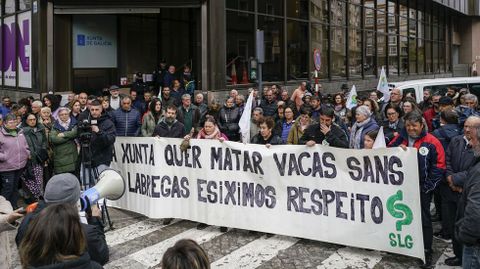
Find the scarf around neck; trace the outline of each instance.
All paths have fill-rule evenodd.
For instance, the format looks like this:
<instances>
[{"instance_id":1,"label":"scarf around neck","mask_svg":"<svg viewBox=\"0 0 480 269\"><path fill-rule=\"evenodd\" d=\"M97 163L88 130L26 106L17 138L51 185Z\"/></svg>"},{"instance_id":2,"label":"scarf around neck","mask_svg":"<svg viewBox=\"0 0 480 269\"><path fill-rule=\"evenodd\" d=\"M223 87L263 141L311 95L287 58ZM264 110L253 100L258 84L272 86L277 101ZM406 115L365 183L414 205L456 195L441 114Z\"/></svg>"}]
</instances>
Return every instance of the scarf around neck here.
<instances>
[{"instance_id":1,"label":"scarf around neck","mask_svg":"<svg viewBox=\"0 0 480 269\"><path fill-rule=\"evenodd\" d=\"M362 139L361 135L365 126L371 121L371 117L360 123L356 122L352 127L351 135L350 140L350 148L356 149L360 149L361 142L363 138Z\"/></svg>"}]
</instances>

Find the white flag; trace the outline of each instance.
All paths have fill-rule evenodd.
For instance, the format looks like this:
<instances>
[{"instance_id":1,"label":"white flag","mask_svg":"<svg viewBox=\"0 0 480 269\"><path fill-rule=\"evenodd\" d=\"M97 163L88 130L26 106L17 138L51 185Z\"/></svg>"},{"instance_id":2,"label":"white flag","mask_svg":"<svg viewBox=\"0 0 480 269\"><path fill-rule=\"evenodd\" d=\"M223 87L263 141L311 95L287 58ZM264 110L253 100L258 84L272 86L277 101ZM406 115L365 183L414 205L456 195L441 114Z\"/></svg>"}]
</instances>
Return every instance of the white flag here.
<instances>
[{"instance_id":1,"label":"white flag","mask_svg":"<svg viewBox=\"0 0 480 269\"><path fill-rule=\"evenodd\" d=\"M377 136L373 145L373 149L386 148L385 135L384 137L383 125L379 130Z\"/></svg>"},{"instance_id":2,"label":"white flag","mask_svg":"<svg viewBox=\"0 0 480 269\"><path fill-rule=\"evenodd\" d=\"M244 107L244 110L242 114L239 122L240 132L242 138L242 142L245 143L250 143L250 129L251 123L252 103L254 98L253 95L253 90L250 94Z\"/></svg>"},{"instance_id":3,"label":"white flag","mask_svg":"<svg viewBox=\"0 0 480 269\"><path fill-rule=\"evenodd\" d=\"M378 83L377 87L377 91L381 92L383 95L383 100L385 103L389 101L390 99L390 91L388 87L387 77L385 71L384 67L382 65L382 67Z\"/></svg>"},{"instance_id":4,"label":"white flag","mask_svg":"<svg viewBox=\"0 0 480 269\"><path fill-rule=\"evenodd\" d=\"M352 109L352 108L357 106L357 95L356 86L354 85L353 84L352 88L349 93L347 99L346 106L348 109Z\"/></svg>"}]
</instances>

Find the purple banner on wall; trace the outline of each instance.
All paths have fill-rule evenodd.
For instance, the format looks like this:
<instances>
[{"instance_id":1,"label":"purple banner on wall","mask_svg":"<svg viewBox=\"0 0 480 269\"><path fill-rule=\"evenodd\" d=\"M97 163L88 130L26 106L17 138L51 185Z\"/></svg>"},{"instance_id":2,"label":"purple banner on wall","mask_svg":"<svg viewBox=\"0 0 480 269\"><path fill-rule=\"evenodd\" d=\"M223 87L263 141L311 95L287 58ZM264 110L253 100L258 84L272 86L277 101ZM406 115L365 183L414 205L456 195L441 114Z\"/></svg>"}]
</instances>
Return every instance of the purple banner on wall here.
<instances>
[{"instance_id":1,"label":"purple banner on wall","mask_svg":"<svg viewBox=\"0 0 480 269\"><path fill-rule=\"evenodd\" d=\"M31 63L30 59L31 55L31 12L25 12L18 15L18 21L15 22L15 16L6 17L2 26L1 24L2 40L2 55L1 70L4 76L4 84L7 86L18 86L27 88L31 88ZM17 68L18 70L18 85L16 85L17 77Z\"/></svg>"},{"instance_id":2,"label":"purple banner on wall","mask_svg":"<svg viewBox=\"0 0 480 269\"><path fill-rule=\"evenodd\" d=\"M18 87L31 88L32 86L32 76L31 69L32 71L31 60L31 12L26 12L18 15L17 30L17 42L18 70Z\"/></svg>"},{"instance_id":3,"label":"purple banner on wall","mask_svg":"<svg viewBox=\"0 0 480 269\"><path fill-rule=\"evenodd\" d=\"M5 17L2 27L2 70L4 77L4 82L6 86L15 86L16 80L16 63L15 40L16 40L15 36L16 32L15 21L15 16Z\"/></svg>"}]
</instances>

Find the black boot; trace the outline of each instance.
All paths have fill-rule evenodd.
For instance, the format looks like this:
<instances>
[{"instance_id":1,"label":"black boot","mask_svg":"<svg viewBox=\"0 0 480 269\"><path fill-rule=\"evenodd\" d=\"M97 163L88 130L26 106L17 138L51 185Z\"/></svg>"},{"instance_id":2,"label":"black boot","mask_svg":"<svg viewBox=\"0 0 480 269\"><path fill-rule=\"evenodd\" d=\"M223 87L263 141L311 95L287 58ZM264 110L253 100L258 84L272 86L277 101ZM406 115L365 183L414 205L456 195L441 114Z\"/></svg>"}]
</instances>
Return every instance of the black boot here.
<instances>
[{"instance_id":1,"label":"black boot","mask_svg":"<svg viewBox=\"0 0 480 269\"><path fill-rule=\"evenodd\" d=\"M165 218L163 221L163 225L169 225L173 220L173 218Z\"/></svg>"},{"instance_id":2,"label":"black boot","mask_svg":"<svg viewBox=\"0 0 480 269\"><path fill-rule=\"evenodd\" d=\"M197 228L197 230L202 230L208 227L208 225L204 223L198 223Z\"/></svg>"},{"instance_id":3,"label":"black boot","mask_svg":"<svg viewBox=\"0 0 480 269\"><path fill-rule=\"evenodd\" d=\"M448 266L462 266L462 260L459 258L455 256L455 257L448 258L445 260L445 264Z\"/></svg>"},{"instance_id":4,"label":"black boot","mask_svg":"<svg viewBox=\"0 0 480 269\"><path fill-rule=\"evenodd\" d=\"M433 268L433 264L432 262L433 256L432 258L433 252L432 250L425 250L425 263L423 263L420 267L423 269L429 269Z\"/></svg>"}]
</instances>

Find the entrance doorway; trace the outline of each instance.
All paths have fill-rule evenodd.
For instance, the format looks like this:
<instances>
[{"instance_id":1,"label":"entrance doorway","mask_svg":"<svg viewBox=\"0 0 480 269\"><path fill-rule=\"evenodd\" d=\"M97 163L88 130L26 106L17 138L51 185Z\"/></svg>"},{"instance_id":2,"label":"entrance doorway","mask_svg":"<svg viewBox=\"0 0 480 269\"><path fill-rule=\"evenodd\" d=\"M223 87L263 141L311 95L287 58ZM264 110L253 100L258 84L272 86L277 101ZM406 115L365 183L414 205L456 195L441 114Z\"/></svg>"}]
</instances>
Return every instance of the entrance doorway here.
<instances>
[{"instance_id":1,"label":"entrance doorway","mask_svg":"<svg viewBox=\"0 0 480 269\"><path fill-rule=\"evenodd\" d=\"M146 81L151 80L151 75L160 63L161 59L165 59L168 65L174 65L179 76L183 71L184 64L190 65L196 78L201 74L201 47L200 8L161 8L158 13L104 14L91 15L83 14L56 14L54 22L54 45L55 51L54 82L57 90L87 91L91 93L99 93L102 89L111 85L121 85L121 78L127 78L127 82L133 82L135 73L142 72ZM78 44L84 44L80 49L85 49L85 44L80 40L76 31L79 22L84 22L93 17L96 20L101 18L111 20L113 19L113 30L103 29L105 35L113 34L112 42L104 42L111 46L111 50L100 51L106 47L91 48L79 54ZM77 64L79 59L84 60L89 57L94 59L86 64ZM91 37L96 42L100 39L100 47L105 40L99 35ZM104 26L96 24L92 31L98 30ZM69 46L71 50L65 50L63 46ZM69 61L65 61L60 57L68 57ZM71 68L64 68L66 63ZM100 61L106 54L110 55ZM68 32L64 29L73 29ZM128 87L128 83L123 87Z\"/></svg>"}]
</instances>

